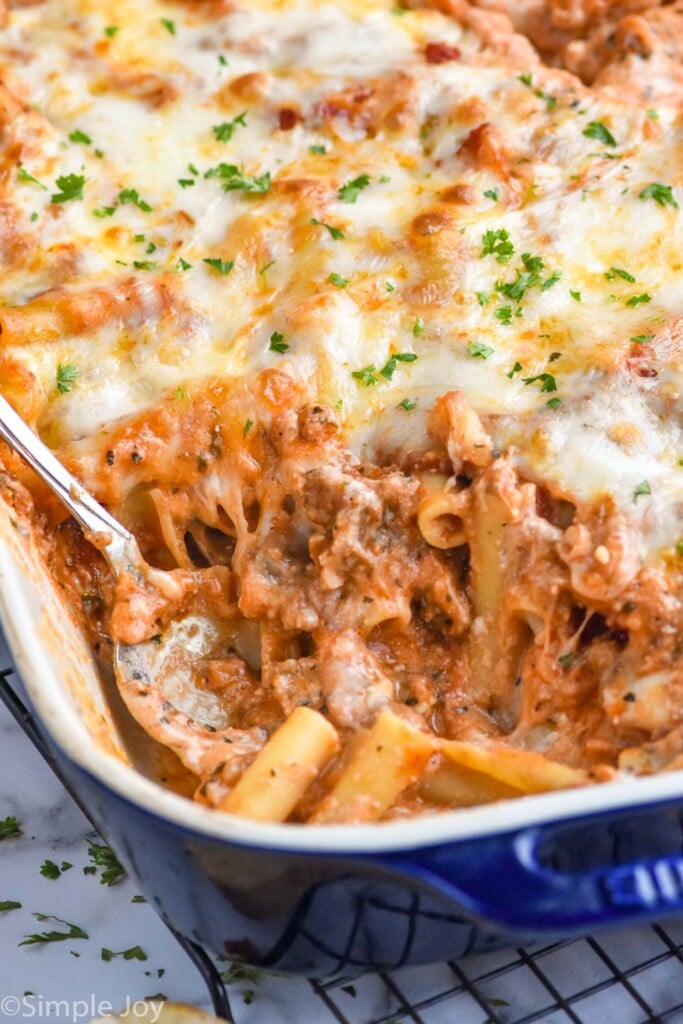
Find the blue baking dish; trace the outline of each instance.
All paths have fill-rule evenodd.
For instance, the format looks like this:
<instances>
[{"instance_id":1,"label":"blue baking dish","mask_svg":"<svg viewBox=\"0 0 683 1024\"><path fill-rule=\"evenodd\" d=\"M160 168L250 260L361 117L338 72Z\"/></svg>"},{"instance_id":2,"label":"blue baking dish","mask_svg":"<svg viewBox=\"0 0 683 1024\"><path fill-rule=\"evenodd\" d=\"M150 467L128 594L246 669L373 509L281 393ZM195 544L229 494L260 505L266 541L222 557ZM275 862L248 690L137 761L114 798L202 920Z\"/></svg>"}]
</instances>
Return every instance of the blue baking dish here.
<instances>
[{"instance_id":1,"label":"blue baking dish","mask_svg":"<svg viewBox=\"0 0 683 1024\"><path fill-rule=\"evenodd\" d=\"M29 538L17 531L0 502L0 619L40 732L63 777L162 917L179 933L217 955L280 971L323 977L443 960L497 945L555 939L607 927L683 913L683 772L673 772L379 825L306 827L255 823L204 807L169 790L136 766L135 746L79 633L71 621Z\"/></svg>"}]
</instances>

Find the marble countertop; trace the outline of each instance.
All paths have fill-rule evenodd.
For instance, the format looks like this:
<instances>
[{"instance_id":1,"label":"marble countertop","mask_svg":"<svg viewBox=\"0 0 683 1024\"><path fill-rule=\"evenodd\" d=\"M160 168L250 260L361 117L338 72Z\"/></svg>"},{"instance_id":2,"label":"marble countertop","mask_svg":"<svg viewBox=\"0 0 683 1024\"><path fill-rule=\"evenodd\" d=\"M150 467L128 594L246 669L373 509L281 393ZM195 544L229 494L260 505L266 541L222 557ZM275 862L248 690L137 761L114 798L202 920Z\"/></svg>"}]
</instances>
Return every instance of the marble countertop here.
<instances>
[{"instance_id":1,"label":"marble countertop","mask_svg":"<svg viewBox=\"0 0 683 1024\"><path fill-rule=\"evenodd\" d=\"M0 704L0 821L16 816L22 835L0 840L0 1022L35 1019L57 1024L84 1024L99 1014L130 1008L133 1014L138 1000L155 996L211 1009L208 993L197 969L127 876L103 885L103 869L93 860L93 846L102 842L7 710ZM683 921L660 932L647 927L614 933L597 943L581 940L528 955L512 951L471 958L460 965L441 965L395 972L388 981L373 975L317 994L305 979L256 976L235 979L229 988L235 1024L289 1024L303 1020L315 1024L411 1021L415 1024L484 1024L490 1017L503 1024L541 1020L551 1024L665 1024L683 1024L683 955ZM73 938L23 946L25 937L48 930L73 934ZM0 669L9 664L0 639ZM663 1016L648 1016L647 1007L651 1007ZM615 979L615 971L624 972L626 981Z\"/></svg>"}]
</instances>

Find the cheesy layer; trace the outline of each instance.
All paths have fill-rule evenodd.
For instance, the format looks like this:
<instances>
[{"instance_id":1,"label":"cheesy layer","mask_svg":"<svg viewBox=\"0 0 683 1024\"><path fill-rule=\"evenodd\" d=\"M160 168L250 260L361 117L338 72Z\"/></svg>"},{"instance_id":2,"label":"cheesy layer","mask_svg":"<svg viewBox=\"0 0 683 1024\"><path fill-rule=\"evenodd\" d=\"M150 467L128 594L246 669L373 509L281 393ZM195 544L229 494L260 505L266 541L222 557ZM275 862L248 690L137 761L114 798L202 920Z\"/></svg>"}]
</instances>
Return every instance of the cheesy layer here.
<instances>
[{"instance_id":1,"label":"cheesy layer","mask_svg":"<svg viewBox=\"0 0 683 1024\"><path fill-rule=\"evenodd\" d=\"M85 331L42 332L14 341L10 319L2 336L3 352L34 374L40 430L57 446L89 437L115 419L152 406L162 394L204 375L244 375L273 365L313 384L317 398L339 407L357 451L390 453L423 446L425 415L444 387L457 387L486 418L500 447L512 447L522 471L568 499L611 493L638 525L643 554L654 558L679 541L683 481L681 429L675 415L682 382L678 322L681 298L678 192L681 174L679 113L667 107L652 111L590 93L564 74L493 59L475 35L434 10L398 10L389 2L288 5L260 2L231 8L217 21L196 5L121 3L114 17L104 3L49 1L13 12L0 42L5 87L27 107L4 129L8 140L3 160L5 236L0 296L4 305L20 308L53 287L62 295L98 287L132 290L136 300L135 328L120 315ZM56 203L58 177L73 175L82 185L72 197ZM78 376L67 396L58 387L58 366L75 366ZM381 373L396 351L418 357ZM159 319L158 287L173 314ZM496 234L488 256L482 238ZM283 352L270 339L281 334Z\"/></svg>"}]
</instances>

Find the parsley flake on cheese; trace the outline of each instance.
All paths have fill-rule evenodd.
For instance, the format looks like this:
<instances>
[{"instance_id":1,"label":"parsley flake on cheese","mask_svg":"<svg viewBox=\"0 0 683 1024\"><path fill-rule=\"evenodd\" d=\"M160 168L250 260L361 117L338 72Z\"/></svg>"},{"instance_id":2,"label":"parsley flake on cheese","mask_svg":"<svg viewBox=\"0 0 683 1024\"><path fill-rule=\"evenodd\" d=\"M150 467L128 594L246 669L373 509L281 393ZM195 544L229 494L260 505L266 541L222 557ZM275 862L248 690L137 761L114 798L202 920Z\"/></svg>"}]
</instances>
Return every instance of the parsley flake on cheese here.
<instances>
[{"instance_id":1,"label":"parsley flake on cheese","mask_svg":"<svg viewBox=\"0 0 683 1024\"><path fill-rule=\"evenodd\" d=\"M540 392L553 392L557 391L557 385L555 377L551 374L547 372L545 372L526 378L522 378L523 383L528 386L529 385L538 382L541 384Z\"/></svg>"},{"instance_id":2,"label":"parsley flake on cheese","mask_svg":"<svg viewBox=\"0 0 683 1024\"><path fill-rule=\"evenodd\" d=\"M48 191L47 187L35 177L25 170L23 166L19 165L17 172L17 179L21 182L34 184L44 191Z\"/></svg>"},{"instance_id":3,"label":"parsley flake on cheese","mask_svg":"<svg viewBox=\"0 0 683 1024\"><path fill-rule=\"evenodd\" d=\"M341 186L338 191L338 198L344 202L350 204L355 203L360 192L370 184L370 177L366 174L362 174Z\"/></svg>"},{"instance_id":4,"label":"parsley flake on cheese","mask_svg":"<svg viewBox=\"0 0 683 1024\"><path fill-rule=\"evenodd\" d=\"M270 343L269 347L270 351L274 351L282 354L288 350L289 346L284 340L284 336L280 333L276 331L270 337Z\"/></svg>"},{"instance_id":5,"label":"parsley flake on cheese","mask_svg":"<svg viewBox=\"0 0 683 1024\"><path fill-rule=\"evenodd\" d=\"M234 261L228 260L222 260L219 258L203 258L203 262L218 272L220 275L227 276L233 268L234 264Z\"/></svg>"},{"instance_id":6,"label":"parsley flake on cheese","mask_svg":"<svg viewBox=\"0 0 683 1024\"><path fill-rule=\"evenodd\" d=\"M505 229L498 229L496 230L488 229L484 234L482 238L482 249L480 254L480 258L489 255L494 255L498 263L508 263L514 254L514 246L510 239L509 232Z\"/></svg>"},{"instance_id":7,"label":"parsley flake on cheese","mask_svg":"<svg viewBox=\"0 0 683 1024\"><path fill-rule=\"evenodd\" d=\"M373 364L369 364L369 365L361 369L351 373L352 378L363 384L367 387L372 386L378 383L378 378L375 373L377 367Z\"/></svg>"},{"instance_id":8,"label":"parsley flake on cheese","mask_svg":"<svg viewBox=\"0 0 683 1024\"><path fill-rule=\"evenodd\" d=\"M236 165L221 163L217 167L209 169L203 176L208 179L215 178L222 180L221 188L227 192L239 190L249 194L263 194L269 192L271 185L271 176L269 171L259 175L247 175Z\"/></svg>"},{"instance_id":9,"label":"parsley flake on cheese","mask_svg":"<svg viewBox=\"0 0 683 1024\"><path fill-rule=\"evenodd\" d=\"M74 173L61 176L56 179L56 187L60 190L56 193L52 193L51 202L57 204L69 201L83 199L83 190L85 183L85 177Z\"/></svg>"},{"instance_id":10,"label":"parsley flake on cheese","mask_svg":"<svg viewBox=\"0 0 683 1024\"><path fill-rule=\"evenodd\" d=\"M319 220L314 217L309 220L310 225L324 227L329 233L333 240L343 240L345 237L344 232L340 229Z\"/></svg>"},{"instance_id":11,"label":"parsley flake on cheese","mask_svg":"<svg viewBox=\"0 0 683 1024\"><path fill-rule=\"evenodd\" d=\"M582 133L586 137L601 142L607 146L612 147L616 147L617 143L614 137L607 127L601 122L590 122Z\"/></svg>"},{"instance_id":12,"label":"parsley flake on cheese","mask_svg":"<svg viewBox=\"0 0 683 1024\"><path fill-rule=\"evenodd\" d=\"M670 206L678 210L679 205L673 194L672 186L653 183L644 188L639 194L639 199L644 200L653 199L660 207Z\"/></svg>"},{"instance_id":13,"label":"parsley flake on cheese","mask_svg":"<svg viewBox=\"0 0 683 1024\"><path fill-rule=\"evenodd\" d=\"M247 127L246 121L247 111L245 110L230 121L217 125L213 126L212 130L217 141L225 143L231 140L235 131L238 126Z\"/></svg>"},{"instance_id":14,"label":"parsley flake on cheese","mask_svg":"<svg viewBox=\"0 0 683 1024\"><path fill-rule=\"evenodd\" d=\"M410 363L416 361L418 357L415 353L396 353L391 355L384 366L379 372L387 380L391 380L395 371L397 366L397 362Z\"/></svg>"},{"instance_id":15,"label":"parsley flake on cheese","mask_svg":"<svg viewBox=\"0 0 683 1024\"><path fill-rule=\"evenodd\" d=\"M59 363L57 368L56 383L57 390L61 394L69 393L77 380L79 373L77 367L71 364L63 364Z\"/></svg>"},{"instance_id":16,"label":"parsley flake on cheese","mask_svg":"<svg viewBox=\"0 0 683 1024\"><path fill-rule=\"evenodd\" d=\"M494 353L494 349L481 342L472 340L467 344L467 353L474 358L478 358L487 359Z\"/></svg>"},{"instance_id":17,"label":"parsley flake on cheese","mask_svg":"<svg viewBox=\"0 0 683 1024\"><path fill-rule=\"evenodd\" d=\"M118 197L119 201L122 205L133 205L143 212L152 212L152 206L141 198L137 190L133 188L127 188L121 190Z\"/></svg>"}]
</instances>

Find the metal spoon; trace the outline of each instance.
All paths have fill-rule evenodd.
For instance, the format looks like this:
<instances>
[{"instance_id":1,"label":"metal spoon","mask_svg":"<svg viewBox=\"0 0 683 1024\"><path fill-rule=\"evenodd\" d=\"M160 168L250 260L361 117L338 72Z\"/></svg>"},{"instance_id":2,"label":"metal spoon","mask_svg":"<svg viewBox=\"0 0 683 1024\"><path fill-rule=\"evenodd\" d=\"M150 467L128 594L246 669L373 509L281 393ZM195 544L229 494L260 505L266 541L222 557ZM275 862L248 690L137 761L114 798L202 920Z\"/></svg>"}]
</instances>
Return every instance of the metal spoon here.
<instances>
[{"instance_id":1,"label":"metal spoon","mask_svg":"<svg viewBox=\"0 0 683 1024\"><path fill-rule=\"evenodd\" d=\"M131 645L115 641L113 663L118 686L131 713L151 732L185 758L174 742L162 737L156 720L152 729L148 709L159 700L144 701L145 688L152 687L148 697L161 698L199 726L214 732L229 728L228 710L218 694L194 684L198 663L209 657L221 657L231 637L230 629L205 614L191 614L170 623L161 636ZM166 574L147 565L140 551L135 537L89 494L27 425L0 394L0 437L24 459L60 500L83 529L85 536L102 552L116 580L130 575L140 587L159 590ZM187 723L175 719L172 732L187 728Z\"/></svg>"}]
</instances>

